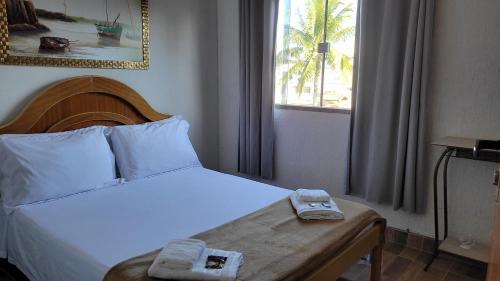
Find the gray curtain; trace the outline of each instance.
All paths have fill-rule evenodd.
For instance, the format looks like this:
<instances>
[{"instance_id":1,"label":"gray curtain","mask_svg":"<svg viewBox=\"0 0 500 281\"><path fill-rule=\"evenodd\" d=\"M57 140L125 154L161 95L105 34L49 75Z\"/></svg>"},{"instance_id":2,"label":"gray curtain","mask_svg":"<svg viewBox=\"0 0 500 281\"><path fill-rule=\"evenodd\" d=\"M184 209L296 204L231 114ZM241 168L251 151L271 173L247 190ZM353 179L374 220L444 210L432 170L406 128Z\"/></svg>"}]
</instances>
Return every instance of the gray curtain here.
<instances>
[{"instance_id":1,"label":"gray curtain","mask_svg":"<svg viewBox=\"0 0 500 281\"><path fill-rule=\"evenodd\" d=\"M422 212L425 205L426 195L424 169L423 165L425 112L434 12L434 0L360 0L359 4L356 43L356 55L353 94L353 108L352 112L348 193L362 197L369 201L384 204L392 204L395 210L401 208L409 212Z\"/></svg>"},{"instance_id":2,"label":"gray curtain","mask_svg":"<svg viewBox=\"0 0 500 281\"><path fill-rule=\"evenodd\" d=\"M240 100L239 143L239 163L238 172L266 179L272 179L273 175L274 137L273 113L274 107L274 61L276 34L279 0L240 0L240 81L241 85Z\"/></svg>"}]
</instances>

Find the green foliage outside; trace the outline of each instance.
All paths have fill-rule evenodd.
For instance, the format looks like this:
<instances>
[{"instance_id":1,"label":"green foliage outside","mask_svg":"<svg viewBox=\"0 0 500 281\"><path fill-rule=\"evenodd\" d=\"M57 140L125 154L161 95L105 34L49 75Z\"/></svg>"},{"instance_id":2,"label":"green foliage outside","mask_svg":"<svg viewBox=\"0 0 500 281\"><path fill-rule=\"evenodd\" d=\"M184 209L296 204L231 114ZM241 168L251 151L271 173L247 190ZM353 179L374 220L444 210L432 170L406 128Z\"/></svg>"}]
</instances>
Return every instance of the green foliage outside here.
<instances>
[{"instance_id":1,"label":"green foliage outside","mask_svg":"<svg viewBox=\"0 0 500 281\"><path fill-rule=\"evenodd\" d=\"M287 85L293 78L298 79L296 91L300 95L304 92L306 83L313 80L314 106L319 104L320 87L323 56L317 52L318 44L323 42L324 38L325 0L308 0L306 14L299 14L300 19L297 26L285 26L284 45L288 47L278 53L276 58L278 67L285 64L289 66L287 71L283 72L282 77L278 77L280 85ZM351 3L347 4L340 0L329 0L328 8L326 41L330 43L330 49L326 56L326 64L330 69L341 72L344 79L352 78L353 61L352 57L334 48L335 43L342 42L352 38L355 33L355 27L351 24L354 13ZM283 96L284 103L286 103L286 96Z\"/></svg>"}]
</instances>

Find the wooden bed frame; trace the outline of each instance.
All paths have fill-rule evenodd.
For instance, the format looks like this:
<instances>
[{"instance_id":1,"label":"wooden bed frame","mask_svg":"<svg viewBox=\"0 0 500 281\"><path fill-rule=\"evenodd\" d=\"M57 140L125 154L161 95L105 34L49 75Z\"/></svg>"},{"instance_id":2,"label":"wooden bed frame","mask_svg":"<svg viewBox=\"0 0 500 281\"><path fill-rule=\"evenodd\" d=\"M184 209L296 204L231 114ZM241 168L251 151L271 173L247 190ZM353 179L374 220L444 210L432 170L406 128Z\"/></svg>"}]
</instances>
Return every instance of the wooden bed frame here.
<instances>
[{"instance_id":1,"label":"wooden bed frame","mask_svg":"<svg viewBox=\"0 0 500 281\"><path fill-rule=\"evenodd\" d=\"M137 92L120 82L104 77L86 76L73 78L57 83L42 92L30 103L24 109L13 121L0 127L0 134L21 134L58 132L72 130L97 125L104 125L109 126L139 124L152 121L157 121L171 117L171 115L158 113ZM371 281L379 281L381 277L382 253L384 242L386 222L382 221L374 224L343 248L336 257L324 264L306 280L311 281L334 281L364 256L371 253Z\"/></svg>"}]
</instances>

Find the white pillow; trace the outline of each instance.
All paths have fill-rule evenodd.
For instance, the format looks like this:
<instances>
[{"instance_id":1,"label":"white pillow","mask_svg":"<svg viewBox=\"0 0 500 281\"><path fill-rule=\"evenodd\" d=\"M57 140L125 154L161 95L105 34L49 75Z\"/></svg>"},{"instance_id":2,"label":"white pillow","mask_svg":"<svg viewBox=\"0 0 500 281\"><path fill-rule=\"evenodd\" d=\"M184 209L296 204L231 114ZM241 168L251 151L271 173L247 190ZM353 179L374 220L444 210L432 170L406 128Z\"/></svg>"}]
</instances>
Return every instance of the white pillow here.
<instances>
[{"instance_id":1,"label":"white pillow","mask_svg":"<svg viewBox=\"0 0 500 281\"><path fill-rule=\"evenodd\" d=\"M116 179L116 172L113 154L104 135L105 127L93 127L69 132L50 134L18 135L6 135L0 136L0 156L2 160L0 164L0 191L4 206L11 207L58 198L100 187Z\"/></svg>"},{"instance_id":2,"label":"white pillow","mask_svg":"<svg viewBox=\"0 0 500 281\"><path fill-rule=\"evenodd\" d=\"M194 149L189 139L188 134L189 126L188 122L176 117L166 120L138 125L114 127L111 134L111 142L117 161L119 171L122 177L131 180L145 177L182 168L201 165Z\"/></svg>"},{"instance_id":3,"label":"white pillow","mask_svg":"<svg viewBox=\"0 0 500 281\"><path fill-rule=\"evenodd\" d=\"M7 139L22 138L37 141L42 141L60 138L67 135L73 135L77 134L81 135L85 134L89 132L98 131L102 131L106 139L109 146L109 156L111 160L113 172L116 178L117 172L115 156L111 149L111 135L112 127L106 126L91 126L93 127L88 127L80 129L69 131L53 133L46 133L24 134L8 134L0 135L0 138ZM0 152L1 154L1 147Z\"/></svg>"}]
</instances>

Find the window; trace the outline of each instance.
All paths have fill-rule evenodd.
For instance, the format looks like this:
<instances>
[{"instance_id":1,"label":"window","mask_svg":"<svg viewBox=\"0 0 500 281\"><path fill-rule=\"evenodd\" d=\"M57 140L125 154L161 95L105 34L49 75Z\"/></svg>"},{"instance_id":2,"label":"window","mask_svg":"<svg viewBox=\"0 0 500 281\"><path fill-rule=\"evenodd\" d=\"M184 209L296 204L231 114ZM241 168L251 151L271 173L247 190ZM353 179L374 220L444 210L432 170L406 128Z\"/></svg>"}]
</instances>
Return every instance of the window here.
<instances>
[{"instance_id":1,"label":"window","mask_svg":"<svg viewBox=\"0 0 500 281\"><path fill-rule=\"evenodd\" d=\"M346 109L351 109L354 44L357 0L280 0L277 36L275 86L275 98L276 104Z\"/></svg>"}]
</instances>

